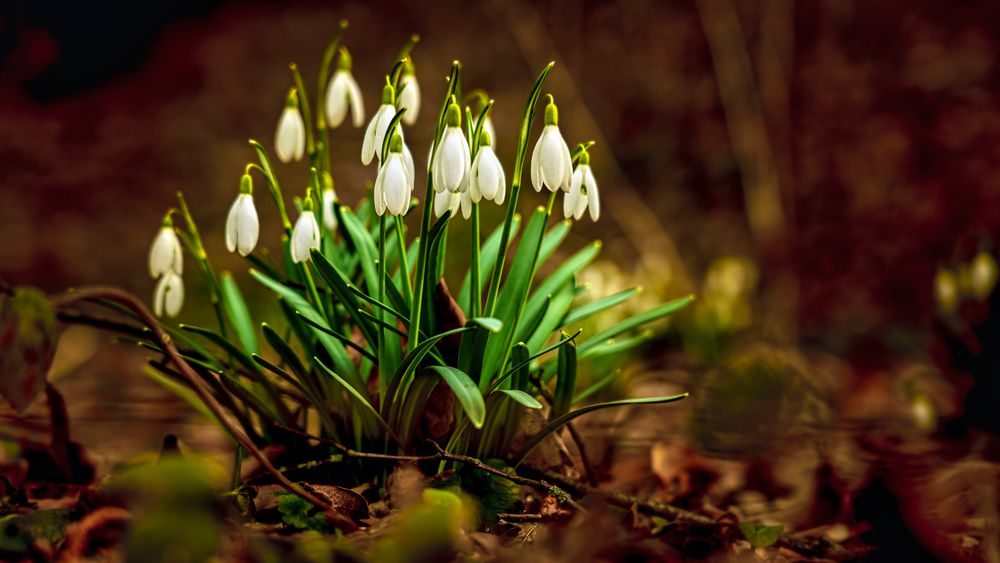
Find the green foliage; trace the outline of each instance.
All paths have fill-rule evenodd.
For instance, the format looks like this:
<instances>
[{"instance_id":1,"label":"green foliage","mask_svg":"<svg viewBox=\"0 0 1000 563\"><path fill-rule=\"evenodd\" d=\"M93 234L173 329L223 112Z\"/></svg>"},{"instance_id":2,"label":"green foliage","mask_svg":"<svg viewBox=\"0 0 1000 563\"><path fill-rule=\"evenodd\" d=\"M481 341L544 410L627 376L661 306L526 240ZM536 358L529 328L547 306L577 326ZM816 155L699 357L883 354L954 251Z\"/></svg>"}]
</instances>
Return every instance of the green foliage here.
<instances>
[{"instance_id":1,"label":"green foliage","mask_svg":"<svg viewBox=\"0 0 1000 563\"><path fill-rule=\"evenodd\" d=\"M776 543L780 536L783 530L783 526L779 525L771 526L754 524L746 522L739 522L739 528L745 538L756 548L763 548L768 547Z\"/></svg>"},{"instance_id":2,"label":"green foliage","mask_svg":"<svg viewBox=\"0 0 1000 563\"><path fill-rule=\"evenodd\" d=\"M417 233L407 233L406 219L379 216L369 195L352 210L338 201L332 208L313 206L320 219L332 210L337 220L333 230L322 227L321 243L303 263L293 263L290 250L292 228L277 175L264 146L252 140L256 160L245 169L263 175L285 230L280 246L271 252L260 249L248 256L250 276L273 294L281 314L279 321L260 323L229 273L214 273L186 202L180 201L185 221L181 237L191 247L217 310L218 328L182 327L176 342L192 367L210 382L221 403L251 436L269 436L275 422L301 432L309 431L309 420L319 420L323 435L361 450L413 454L433 438L450 451L518 463L531 448L577 416L605 407L671 402L684 395L616 401L573 408L582 398L577 386L578 363L632 349L652 335L646 326L686 306L693 299L686 296L631 318L586 339L560 331L623 303L639 291L634 289L601 299L580 299L586 289L577 284L577 273L595 259L602 246L596 241L562 259L561 248L573 225L570 221L553 221L557 193L522 220L517 208L537 102L552 65L542 70L530 91L523 115L503 222L480 244L478 203L473 203L473 232L468 244L449 244L449 213L432 222L433 174L428 175ZM300 201L315 201L332 177L325 126L306 119L311 194ZM526 409L544 409L541 397L553 396L548 423L518 452L510 453L520 418ZM440 281L452 254L468 250L471 256L456 299ZM461 64L453 64L434 132L432 152L442 136L447 104L461 98ZM286 522L302 529L319 529L293 496L286 499ZM443 436L426 429L427 410L452 407ZM297 103L304 111L311 106L295 70ZM475 122L464 125L476 137L481 128L489 103ZM387 78L392 84L402 68L398 62ZM394 115L388 131L400 126L401 110ZM173 380L175 373L165 368L159 378ZM332 56L328 49L321 79ZM391 134L380 147L384 156Z\"/></svg>"}]
</instances>

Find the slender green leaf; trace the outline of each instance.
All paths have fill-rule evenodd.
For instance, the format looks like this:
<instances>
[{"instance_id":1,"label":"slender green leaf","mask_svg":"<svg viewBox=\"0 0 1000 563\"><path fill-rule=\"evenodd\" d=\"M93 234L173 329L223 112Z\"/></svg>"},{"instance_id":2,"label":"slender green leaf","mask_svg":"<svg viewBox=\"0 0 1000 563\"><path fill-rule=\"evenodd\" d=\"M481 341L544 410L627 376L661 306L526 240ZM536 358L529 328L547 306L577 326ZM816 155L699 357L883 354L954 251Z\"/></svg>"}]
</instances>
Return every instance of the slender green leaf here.
<instances>
[{"instance_id":1,"label":"slender green leaf","mask_svg":"<svg viewBox=\"0 0 1000 563\"><path fill-rule=\"evenodd\" d=\"M500 242L502 225L492 232L481 247L480 256L479 279L484 281L489 277L496 260ZM465 274L457 299L458 304L465 304L470 302L471 280L471 270ZM510 237L515 237L519 229L520 223L520 215L515 215L512 222Z\"/></svg>"},{"instance_id":2,"label":"slender green leaf","mask_svg":"<svg viewBox=\"0 0 1000 563\"><path fill-rule=\"evenodd\" d=\"M576 385L576 374L577 362L575 345L571 342L559 349L557 368L557 381L552 410L550 415L554 420L567 413L571 405Z\"/></svg>"},{"instance_id":3,"label":"slender green leaf","mask_svg":"<svg viewBox=\"0 0 1000 563\"><path fill-rule=\"evenodd\" d=\"M236 283L228 271L223 271L220 276L221 280L221 295L227 317L233 327L245 353L250 354L259 352L259 347L256 336L254 324L245 301Z\"/></svg>"},{"instance_id":4,"label":"slender green leaf","mask_svg":"<svg viewBox=\"0 0 1000 563\"><path fill-rule=\"evenodd\" d=\"M642 288L637 286L583 305L571 311L564 320L562 326L565 327L582 321L594 315L614 307L628 300L642 291Z\"/></svg>"},{"instance_id":5,"label":"slender green leaf","mask_svg":"<svg viewBox=\"0 0 1000 563\"><path fill-rule=\"evenodd\" d=\"M628 399L588 405L567 413L551 421L527 441L513 458L513 465L518 465L531 450L550 434L572 420L582 415L597 410L612 407L634 405L657 404L673 402L686 398L689 393L684 393L680 395L656 397Z\"/></svg>"},{"instance_id":6,"label":"slender green leaf","mask_svg":"<svg viewBox=\"0 0 1000 563\"><path fill-rule=\"evenodd\" d=\"M694 299L694 295L688 295L632 317L588 339L580 345L579 352L581 356L590 349L619 335L630 331L650 322L657 320L675 312L689 305Z\"/></svg>"},{"instance_id":7,"label":"slender green leaf","mask_svg":"<svg viewBox=\"0 0 1000 563\"><path fill-rule=\"evenodd\" d=\"M485 403L478 387L466 373L456 368L447 366L431 366L429 369L437 373L446 383L450 387L469 418L473 426L478 429L482 427L485 420Z\"/></svg>"},{"instance_id":8,"label":"slender green leaf","mask_svg":"<svg viewBox=\"0 0 1000 563\"><path fill-rule=\"evenodd\" d=\"M532 409L541 409L542 405L538 400L523 391L514 389L501 389L500 392L503 393L518 403L527 408Z\"/></svg>"}]
</instances>

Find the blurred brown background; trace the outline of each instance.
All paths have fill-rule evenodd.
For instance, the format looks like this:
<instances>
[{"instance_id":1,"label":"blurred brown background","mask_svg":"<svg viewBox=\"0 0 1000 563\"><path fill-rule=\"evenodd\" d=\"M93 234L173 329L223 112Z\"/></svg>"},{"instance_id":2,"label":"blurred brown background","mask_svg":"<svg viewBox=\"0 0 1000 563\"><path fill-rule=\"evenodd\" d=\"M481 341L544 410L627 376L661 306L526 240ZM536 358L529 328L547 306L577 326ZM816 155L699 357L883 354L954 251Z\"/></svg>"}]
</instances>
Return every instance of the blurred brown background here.
<instances>
[{"instance_id":1,"label":"blurred brown background","mask_svg":"<svg viewBox=\"0 0 1000 563\"><path fill-rule=\"evenodd\" d=\"M772 336L880 365L922 351L933 309L932 280L938 264L967 259L1000 228L1000 195L994 170L1000 159L1000 107L997 66L1000 4L987 2L784 0L473 2L228 2L70 3L11 1L0 5L0 277L8 283L37 285L51 292L83 284L110 283L149 296L153 285L146 272L146 252L164 211L183 189L217 266L242 271L244 266L223 250L222 224L255 137L269 147L290 80L287 63L297 61L311 86L322 49L341 17L351 21L344 43L351 49L369 116L376 106L379 86L399 47L413 31L423 36L413 55L426 104L408 137L420 168L449 63L463 60L466 88L483 87L497 100L494 116L501 155L509 171L522 104L535 74L551 59L558 63L547 86L560 104L563 130L571 143L595 138L594 162L605 210L600 224L582 223L574 237L601 236L609 259L630 276L665 293L659 299L694 290L711 260L723 255L747 256L760 269L763 324L773 321ZM361 131L345 126L333 131L334 178L342 199L354 203L375 173L359 164ZM288 196L305 187L305 166L277 165ZM278 236L273 209L261 200L264 244ZM197 276L187 276L193 295Z\"/></svg>"}]
</instances>

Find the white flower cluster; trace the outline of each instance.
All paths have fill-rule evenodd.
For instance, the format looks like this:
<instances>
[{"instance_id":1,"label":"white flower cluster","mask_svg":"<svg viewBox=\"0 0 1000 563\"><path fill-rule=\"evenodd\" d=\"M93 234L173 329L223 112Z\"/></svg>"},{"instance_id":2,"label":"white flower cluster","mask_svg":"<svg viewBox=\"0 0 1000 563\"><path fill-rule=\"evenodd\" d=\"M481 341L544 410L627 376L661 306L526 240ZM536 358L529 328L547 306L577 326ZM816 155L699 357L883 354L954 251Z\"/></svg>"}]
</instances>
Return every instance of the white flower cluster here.
<instances>
[{"instance_id":1,"label":"white flower cluster","mask_svg":"<svg viewBox=\"0 0 1000 563\"><path fill-rule=\"evenodd\" d=\"M495 150L495 131L487 109L476 144L471 141L462 126L462 112L453 96L445 112L445 127L438 142L428 152L428 170L434 187L433 212L439 217L450 211L454 217L460 209L463 217L469 219L474 204L489 200L499 205L505 203L507 178ZM374 208L379 215L403 216L409 211L415 180L413 157L405 142L401 124L414 125L420 108L420 90L411 60L404 61L396 90L386 77L379 106L365 130L360 161L366 165L376 160L378 170L374 186ZM598 190L585 145L580 147L575 171L571 152L558 127L558 109L549 95L543 130L532 151L530 171L533 188L565 191L563 210L565 217L580 220L587 211L595 222L601 213ZM168 213L149 253L150 274L158 280L154 293L154 310L157 315L177 316L183 302L182 261L180 244ZM364 123L364 101L359 87L351 72L352 59L346 48L340 47L337 67L327 84L324 103L326 122L332 129L341 125L349 114L355 128ZM227 215L225 237L228 250L247 257L254 249L259 239L259 220L254 203L249 165L241 180L240 190ZM277 126L274 147L279 160L286 163L303 159L307 143L307 126L300 110L300 93L291 88ZM313 196L310 189L291 233L289 248L293 263L308 261L312 249L320 249L321 233L315 212ZM323 226L332 231L337 228L336 197L330 177L319 199ZM394 115L405 109L399 123L393 123Z\"/></svg>"},{"instance_id":2,"label":"white flower cluster","mask_svg":"<svg viewBox=\"0 0 1000 563\"><path fill-rule=\"evenodd\" d=\"M153 300L154 313L160 317L165 313L171 317L177 316L183 303L184 293L183 281L181 277L183 270L183 259L180 241L173 227L172 220L169 212L164 219L161 227L151 246L148 259L150 276L157 281L155 288Z\"/></svg>"}]
</instances>

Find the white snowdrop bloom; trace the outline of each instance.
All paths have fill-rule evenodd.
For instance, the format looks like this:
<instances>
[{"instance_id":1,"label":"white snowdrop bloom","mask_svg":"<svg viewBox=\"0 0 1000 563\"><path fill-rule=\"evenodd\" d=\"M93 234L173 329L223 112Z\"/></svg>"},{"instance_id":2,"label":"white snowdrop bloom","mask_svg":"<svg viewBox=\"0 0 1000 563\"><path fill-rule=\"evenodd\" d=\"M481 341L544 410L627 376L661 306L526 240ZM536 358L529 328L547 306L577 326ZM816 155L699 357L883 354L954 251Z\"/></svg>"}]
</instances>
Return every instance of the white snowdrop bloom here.
<instances>
[{"instance_id":1,"label":"white snowdrop bloom","mask_svg":"<svg viewBox=\"0 0 1000 563\"><path fill-rule=\"evenodd\" d=\"M447 109L446 120L446 126L433 157L432 170L434 189L438 192L445 191L457 193L467 184L465 181L470 169L470 153L469 142L461 128L461 114L458 106L453 100Z\"/></svg>"},{"instance_id":2,"label":"white snowdrop bloom","mask_svg":"<svg viewBox=\"0 0 1000 563\"><path fill-rule=\"evenodd\" d=\"M533 185L536 191L541 191L543 184L551 191L561 190L569 191L572 172L572 161L569 149L558 128L558 110L550 95L549 102L545 111L545 125L533 151L531 163L531 175Z\"/></svg>"},{"instance_id":3,"label":"white snowdrop bloom","mask_svg":"<svg viewBox=\"0 0 1000 563\"><path fill-rule=\"evenodd\" d=\"M399 216L405 214L408 208L413 188L413 182L412 169L408 169L402 153L403 143L400 135L395 133L390 142L390 148L386 160L380 168L376 179L374 193L377 214L382 215L386 211L393 215Z\"/></svg>"},{"instance_id":4,"label":"white snowdrop bloom","mask_svg":"<svg viewBox=\"0 0 1000 563\"><path fill-rule=\"evenodd\" d=\"M503 202L504 196L506 179L502 166L491 145L491 136L486 132L485 127L480 137L480 145L470 170L470 189L472 202L478 203L482 199L490 200L499 203Z\"/></svg>"},{"instance_id":5,"label":"white snowdrop bloom","mask_svg":"<svg viewBox=\"0 0 1000 563\"><path fill-rule=\"evenodd\" d=\"M322 213L324 225L331 231L335 230L338 225L334 205L337 200L336 193L332 187L324 189L322 196Z\"/></svg>"},{"instance_id":6,"label":"white snowdrop bloom","mask_svg":"<svg viewBox=\"0 0 1000 563\"><path fill-rule=\"evenodd\" d=\"M590 216L593 221L597 221L600 213L600 202L597 184L589 164L589 157L585 149L580 156L579 164L572 175L570 191L564 196L564 214L566 218L581 219L585 211L589 208Z\"/></svg>"},{"instance_id":7,"label":"white snowdrop bloom","mask_svg":"<svg viewBox=\"0 0 1000 563\"><path fill-rule=\"evenodd\" d=\"M363 164L367 165L372 161L373 157L377 157L380 164L382 147L390 123L395 114L394 100L395 94L392 85L386 84L383 88L382 103L370 122L364 135L361 158Z\"/></svg>"},{"instance_id":8,"label":"white snowdrop bloom","mask_svg":"<svg viewBox=\"0 0 1000 563\"><path fill-rule=\"evenodd\" d=\"M320 249L320 232L319 227L312 209L312 203L311 196L307 196L303 209L293 228L290 246L291 256L294 263L302 263L310 258L310 249Z\"/></svg>"},{"instance_id":9,"label":"white snowdrop bloom","mask_svg":"<svg viewBox=\"0 0 1000 563\"><path fill-rule=\"evenodd\" d=\"M405 107L407 111L402 118L403 123L407 125L413 125L416 121L419 113L421 100L419 85L416 76L411 72L405 71L400 80L400 91L396 103L396 108L399 109Z\"/></svg>"},{"instance_id":10,"label":"white snowdrop bloom","mask_svg":"<svg viewBox=\"0 0 1000 563\"><path fill-rule=\"evenodd\" d=\"M306 140L305 123L299 110L296 92L293 87L288 96L286 106L279 120L275 138L275 149L279 160L286 163L294 160L299 161L304 156Z\"/></svg>"},{"instance_id":11,"label":"white snowdrop bloom","mask_svg":"<svg viewBox=\"0 0 1000 563\"><path fill-rule=\"evenodd\" d=\"M177 272L171 271L167 271L159 280L154 289L153 306L154 312L156 316L161 317L165 314L170 317L177 317L183 304L184 294L183 280Z\"/></svg>"},{"instance_id":12,"label":"white snowdrop bloom","mask_svg":"<svg viewBox=\"0 0 1000 563\"><path fill-rule=\"evenodd\" d=\"M435 193L434 200L434 211L435 217L441 217L446 212L450 210L453 217L459 209L461 194L444 191Z\"/></svg>"},{"instance_id":13,"label":"white snowdrop bloom","mask_svg":"<svg viewBox=\"0 0 1000 563\"><path fill-rule=\"evenodd\" d=\"M326 95L326 111L327 121L330 127L338 127L344 120L350 108L353 127L359 127L363 125L364 113L364 105L362 95L359 87L351 72L352 62L351 56L345 47L341 47L338 62L338 67L328 84Z\"/></svg>"},{"instance_id":14,"label":"white snowdrop bloom","mask_svg":"<svg viewBox=\"0 0 1000 563\"><path fill-rule=\"evenodd\" d=\"M172 221L168 213L164 219L161 227L151 246L148 260L150 276L155 279L168 272L183 273L183 262L180 241L173 228Z\"/></svg>"},{"instance_id":15,"label":"white snowdrop bloom","mask_svg":"<svg viewBox=\"0 0 1000 563\"><path fill-rule=\"evenodd\" d=\"M258 240L259 232L259 221L252 195L248 193L242 193L237 196L228 213L226 225L226 247L231 252L237 251L241 256L245 256L252 252Z\"/></svg>"}]
</instances>

